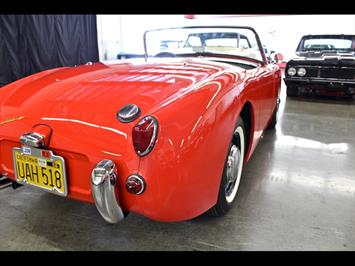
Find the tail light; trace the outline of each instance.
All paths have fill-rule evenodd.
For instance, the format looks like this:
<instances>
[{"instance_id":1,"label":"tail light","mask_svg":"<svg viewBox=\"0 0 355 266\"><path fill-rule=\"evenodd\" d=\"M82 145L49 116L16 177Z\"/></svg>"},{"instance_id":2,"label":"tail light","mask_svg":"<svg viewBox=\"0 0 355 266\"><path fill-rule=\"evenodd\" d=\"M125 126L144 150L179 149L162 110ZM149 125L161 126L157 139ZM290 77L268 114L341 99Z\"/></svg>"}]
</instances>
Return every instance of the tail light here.
<instances>
[{"instance_id":1,"label":"tail light","mask_svg":"<svg viewBox=\"0 0 355 266\"><path fill-rule=\"evenodd\" d=\"M143 156L147 155L153 148L157 139L158 129L158 121L152 116L147 116L145 117L139 121L137 125L133 127L132 131L132 135L134 148L137 154L142 157Z\"/></svg>"},{"instance_id":2,"label":"tail light","mask_svg":"<svg viewBox=\"0 0 355 266\"><path fill-rule=\"evenodd\" d=\"M136 174L129 176L126 181L126 188L128 192L134 194L138 195L143 193L145 189L146 185L145 184L144 178L138 175L139 174Z\"/></svg>"}]
</instances>

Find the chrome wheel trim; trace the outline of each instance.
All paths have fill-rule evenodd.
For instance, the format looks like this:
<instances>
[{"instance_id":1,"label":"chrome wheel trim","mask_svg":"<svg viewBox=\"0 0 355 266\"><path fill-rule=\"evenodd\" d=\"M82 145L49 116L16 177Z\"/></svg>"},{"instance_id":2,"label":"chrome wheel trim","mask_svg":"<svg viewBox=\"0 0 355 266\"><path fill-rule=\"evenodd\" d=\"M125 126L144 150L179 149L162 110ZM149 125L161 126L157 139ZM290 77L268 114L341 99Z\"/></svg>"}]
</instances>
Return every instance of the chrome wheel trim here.
<instances>
[{"instance_id":1,"label":"chrome wheel trim","mask_svg":"<svg viewBox=\"0 0 355 266\"><path fill-rule=\"evenodd\" d=\"M234 133L234 137L239 137L240 143L240 149L234 143L231 147L227 159L226 180L225 193L226 201L229 203L233 202L237 192L240 183L242 170L244 161L244 149L245 147L244 132L241 126L238 126Z\"/></svg>"}]
</instances>

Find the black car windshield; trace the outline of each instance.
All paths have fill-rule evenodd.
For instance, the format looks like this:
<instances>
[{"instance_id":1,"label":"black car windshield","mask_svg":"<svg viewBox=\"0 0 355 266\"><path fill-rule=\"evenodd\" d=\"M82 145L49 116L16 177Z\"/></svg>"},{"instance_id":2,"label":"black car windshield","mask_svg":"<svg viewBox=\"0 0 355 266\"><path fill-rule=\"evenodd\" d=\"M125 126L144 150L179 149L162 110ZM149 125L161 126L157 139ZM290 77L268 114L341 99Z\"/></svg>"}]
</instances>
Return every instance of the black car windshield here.
<instances>
[{"instance_id":1,"label":"black car windshield","mask_svg":"<svg viewBox=\"0 0 355 266\"><path fill-rule=\"evenodd\" d=\"M339 37L334 36L330 37L317 37L305 38L302 40L298 49L299 52L317 51L324 52L330 51L339 52L353 52L355 49L355 37L345 37L340 35Z\"/></svg>"},{"instance_id":2,"label":"black car windshield","mask_svg":"<svg viewBox=\"0 0 355 266\"><path fill-rule=\"evenodd\" d=\"M194 27L187 27L151 30L146 32L145 37L146 56L153 57L186 56L196 56L213 57L215 54L221 57L225 56L230 58L237 57L256 62L264 62L264 55L260 48L260 42L254 30L246 27L226 27L222 26L218 27L202 27L196 26Z\"/></svg>"}]
</instances>

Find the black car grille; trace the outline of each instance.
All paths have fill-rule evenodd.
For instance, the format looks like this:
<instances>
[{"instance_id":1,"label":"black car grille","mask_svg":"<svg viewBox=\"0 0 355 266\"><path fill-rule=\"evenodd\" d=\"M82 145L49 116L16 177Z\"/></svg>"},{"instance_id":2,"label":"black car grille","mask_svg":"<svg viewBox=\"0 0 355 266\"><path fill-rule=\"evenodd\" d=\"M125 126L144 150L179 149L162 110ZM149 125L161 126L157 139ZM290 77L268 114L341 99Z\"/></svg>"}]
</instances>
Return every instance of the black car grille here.
<instances>
[{"instance_id":1,"label":"black car grille","mask_svg":"<svg viewBox=\"0 0 355 266\"><path fill-rule=\"evenodd\" d=\"M317 77L318 75L319 69L317 68L306 68L306 75L304 76L309 77Z\"/></svg>"},{"instance_id":2,"label":"black car grille","mask_svg":"<svg viewBox=\"0 0 355 266\"><path fill-rule=\"evenodd\" d=\"M328 68L322 68L324 69L320 69L320 77L323 78L331 78L348 79L355 79L355 69L346 69Z\"/></svg>"},{"instance_id":3,"label":"black car grille","mask_svg":"<svg viewBox=\"0 0 355 266\"><path fill-rule=\"evenodd\" d=\"M343 68L325 67L321 67L297 66L294 68L298 69L299 67L303 67L306 69L306 73L305 77L324 78L346 79L355 79L355 68Z\"/></svg>"}]
</instances>

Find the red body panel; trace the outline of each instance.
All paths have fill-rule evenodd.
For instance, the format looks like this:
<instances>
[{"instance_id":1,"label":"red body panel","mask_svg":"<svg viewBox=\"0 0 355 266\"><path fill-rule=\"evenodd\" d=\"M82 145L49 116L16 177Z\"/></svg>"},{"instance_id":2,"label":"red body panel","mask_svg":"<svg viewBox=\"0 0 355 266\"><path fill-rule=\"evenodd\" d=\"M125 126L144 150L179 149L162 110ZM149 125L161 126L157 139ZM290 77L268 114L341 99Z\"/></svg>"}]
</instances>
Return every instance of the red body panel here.
<instances>
[{"instance_id":1,"label":"red body panel","mask_svg":"<svg viewBox=\"0 0 355 266\"><path fill-rule=\"evenodd\" d=\"M252 137L246 159L249 159L275 108L281 82L280 71L276 66L263 66L248 70L230 65L199 60L186 59L170 61L165 63L135 64L122 63L114 65L95 64L91 65L45 71L10 84L0 89L0 174L6 175L15 181L11 153L12 147L20 147L19 137L39 123L48 125L54 130L48 146L51 150L65 159L67 172L69 191L68 197L93 203L90 186L90 174L95 165L102 159L112 159L118 167L118 196L123 209L141 214L156 220L165 221L185 220L198 216L213 206L216 202L225 158L234 127L241 110L246 102L250 103L252 108ZM131 135L132 128L140 119L127 123L122 123L117 120L116 113L122 106L132 103L138 105L142 112L140 118L146 115L154 115L159 123L158 140L152 152L144 157L138 157L134 150ZM140 173L145 179L147 186L145 192L140 195L129 194L125 189L126 178L133 173Z\"/></svg>"}]
</instances>

